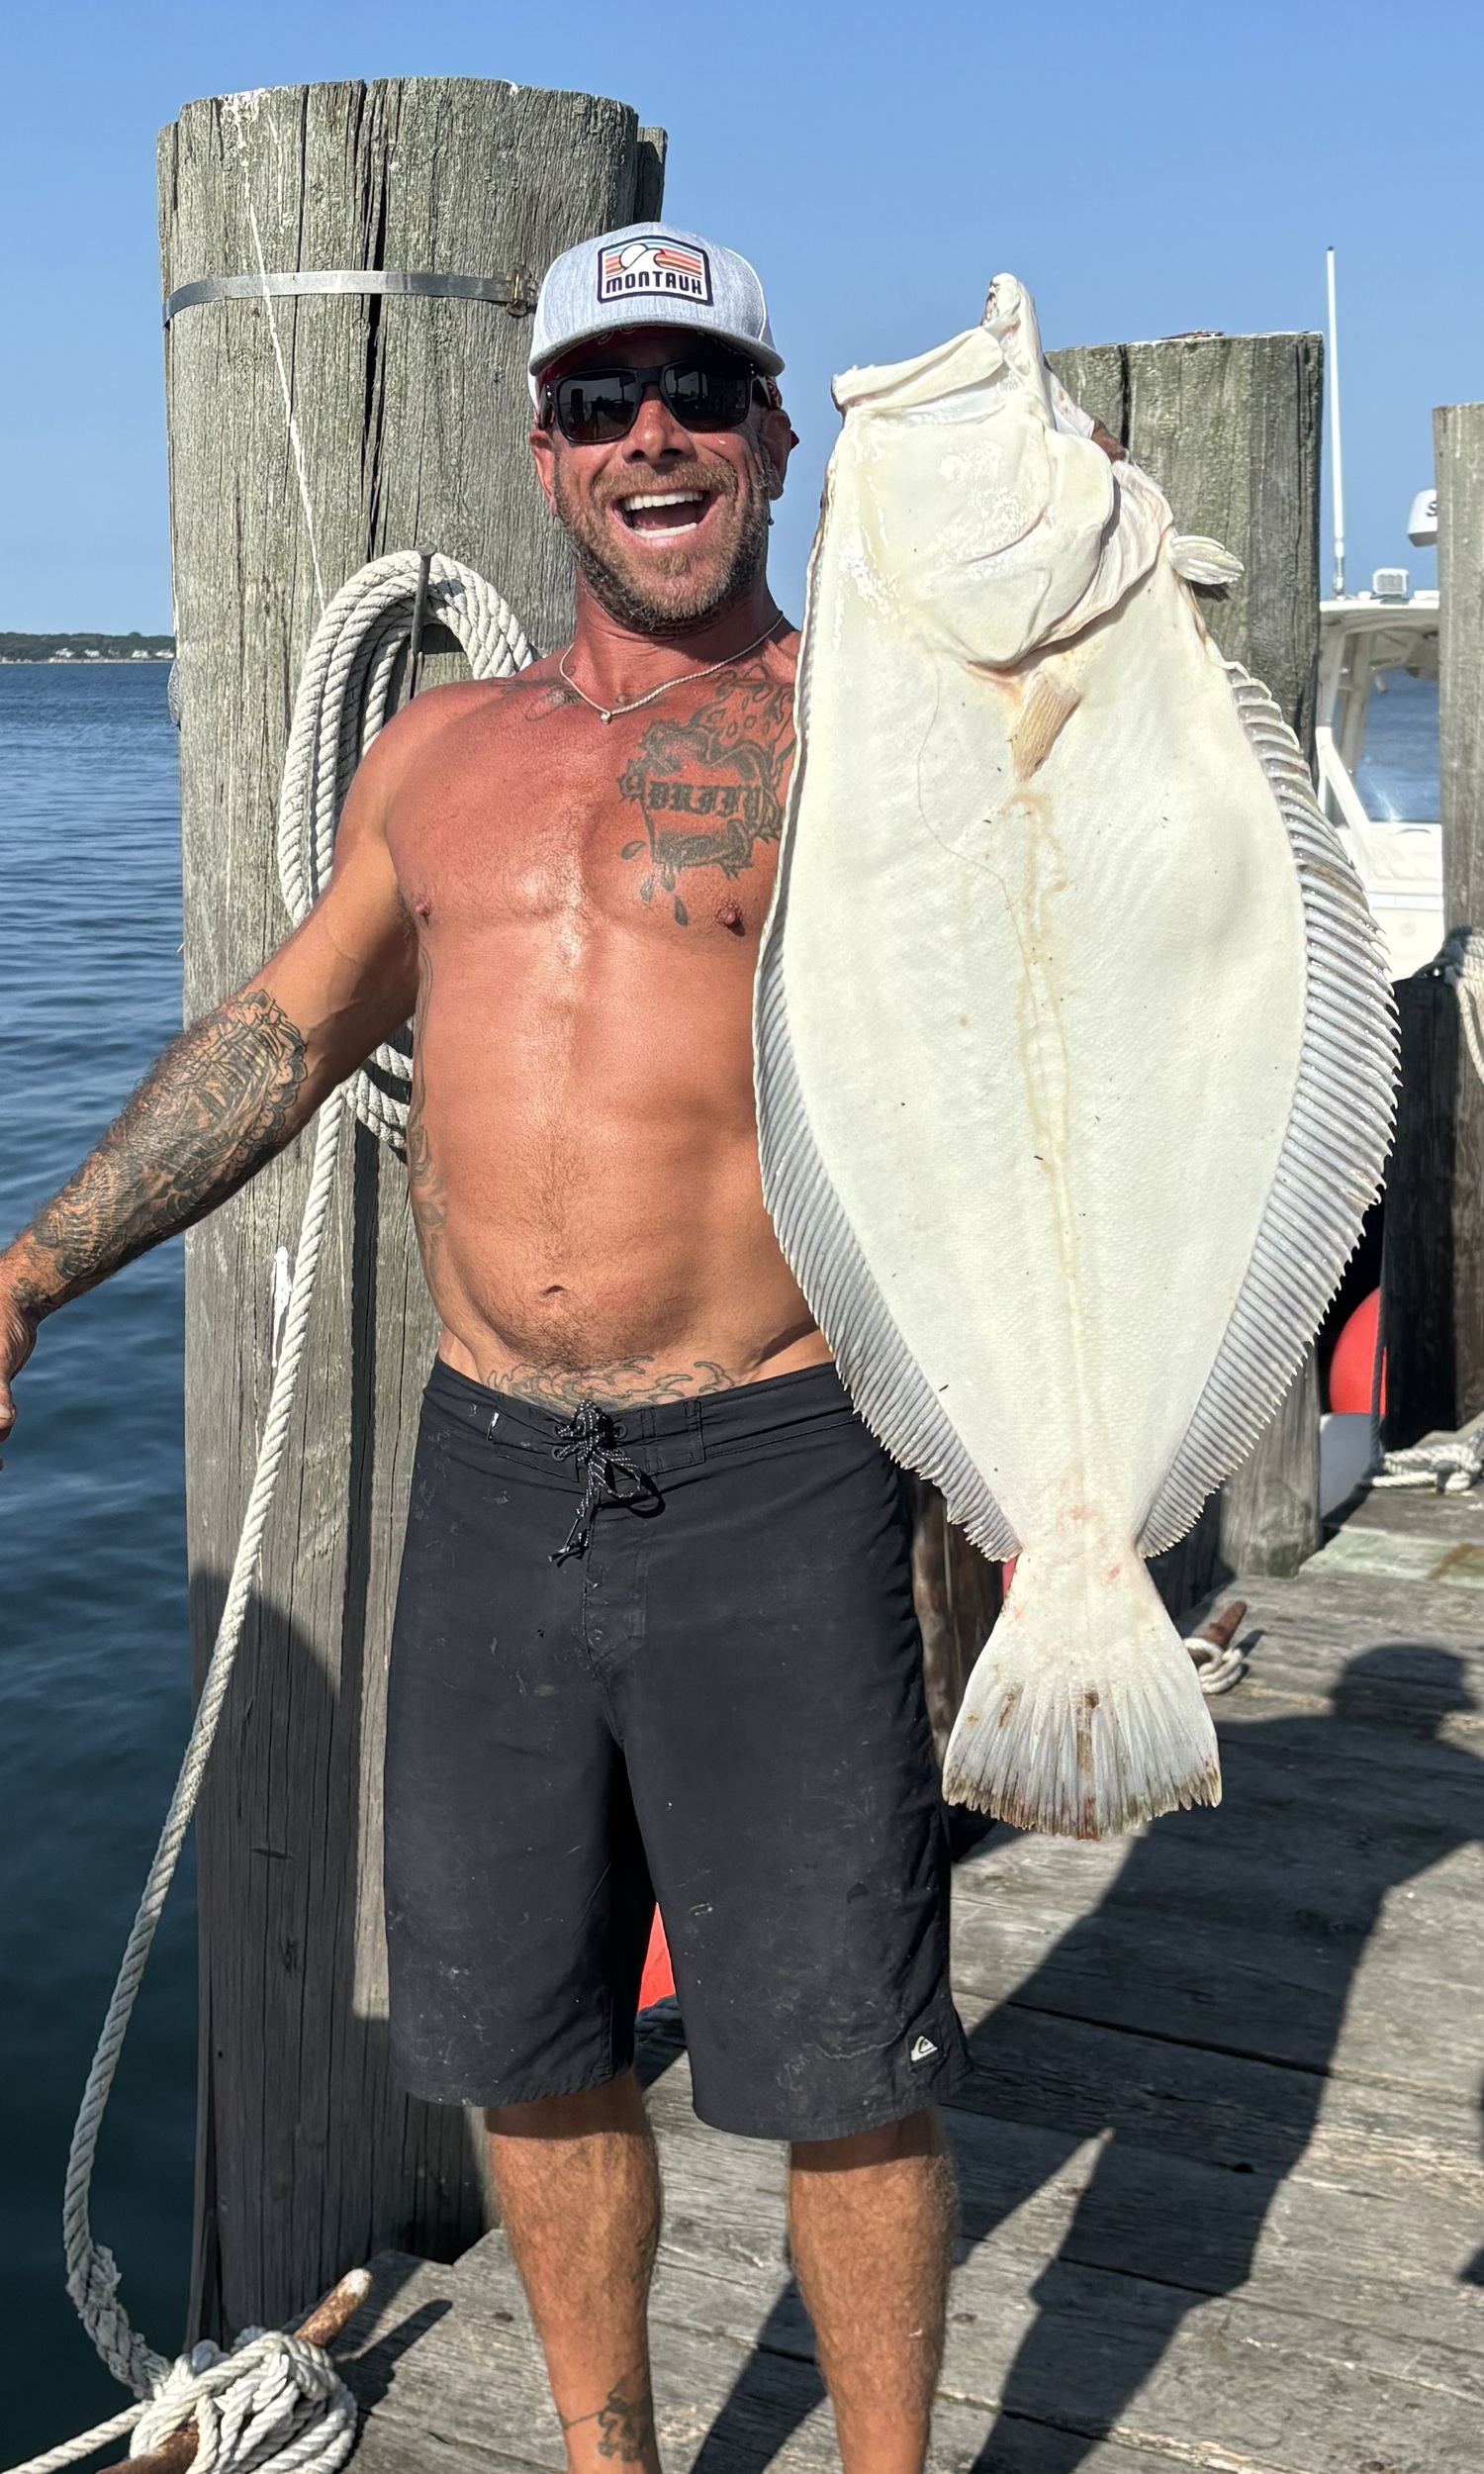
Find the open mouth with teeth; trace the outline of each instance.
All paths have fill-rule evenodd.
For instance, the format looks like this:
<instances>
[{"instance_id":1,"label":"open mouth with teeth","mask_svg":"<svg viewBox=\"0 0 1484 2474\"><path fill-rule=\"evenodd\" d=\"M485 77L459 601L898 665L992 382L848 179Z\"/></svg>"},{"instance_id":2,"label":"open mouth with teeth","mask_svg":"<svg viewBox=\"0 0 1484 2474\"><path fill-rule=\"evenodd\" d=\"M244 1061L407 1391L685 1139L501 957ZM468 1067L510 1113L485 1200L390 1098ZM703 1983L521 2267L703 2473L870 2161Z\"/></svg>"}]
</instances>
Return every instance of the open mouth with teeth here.
<instances>
[{"instance_id":1,"label":"open mouth with teeth","mask_svg":"<svg viewBox=\"0 0 1484 2474\"><path fill-rule=\"evenodd\" d=\"M691 532L698 528L713 501L713 493L702 490L688 489L630 494L613 502L617 518L629 531L644 534L670 534Z\"/></svg>"}]
</instances>

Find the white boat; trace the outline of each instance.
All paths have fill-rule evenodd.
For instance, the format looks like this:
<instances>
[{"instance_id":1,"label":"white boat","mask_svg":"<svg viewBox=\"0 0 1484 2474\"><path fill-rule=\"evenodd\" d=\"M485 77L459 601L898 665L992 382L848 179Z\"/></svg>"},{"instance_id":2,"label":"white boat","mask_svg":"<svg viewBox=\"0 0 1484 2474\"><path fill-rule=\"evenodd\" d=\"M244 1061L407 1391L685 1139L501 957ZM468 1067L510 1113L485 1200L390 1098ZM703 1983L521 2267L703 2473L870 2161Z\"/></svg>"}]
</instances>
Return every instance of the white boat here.
<instances>
[{"instance_id":1,"label":"white boat","mask_svg":"<svg viewBox=\"0 0 1484 2474\"><path fill-rule=\"evenodd\" d=\"M1372 591L1322 601L1316 740L1322 801L1365 886L1369 904L1388 944L1393 980L1409 976L1433 960L1444 939L1441 829L1436 810L1436 751L1430 766L1390 765L1379 751L1366 763L1367 738L1384 737L1376 703L1405 680L1438 681L1439 599L1437 590L1409 592L1406 569L1378 570Z\"/></svg>"},{"instance_id":2,"label":"white boat","mask_svg":"<svg viewBox=\"0 0 1484 2474\"><path fill-rule=\"evenodd\" d=\"M1389 948L1393 980L1412 975L1433 960L1444 940L1441 830L1438 816L1436 685L1438 674L1439 596L1436 590L1411 590L1407 568L1378 568L1368 592L1345 594L1345 525L1334 249L1328 252L1330 340L1328 379L1335 532L1333 598L1321 602L1316 742L1321 799L1365 886L1371 907ZM1423 491L1413 500L1408 537L1419 548L1437 543L1437 491ZM1395 690L1408 702L1410 730L1386 729L1378 700ZM1434 682L1433 697L1406 688L1405 682Z\"/></svg>"}]
</instances>

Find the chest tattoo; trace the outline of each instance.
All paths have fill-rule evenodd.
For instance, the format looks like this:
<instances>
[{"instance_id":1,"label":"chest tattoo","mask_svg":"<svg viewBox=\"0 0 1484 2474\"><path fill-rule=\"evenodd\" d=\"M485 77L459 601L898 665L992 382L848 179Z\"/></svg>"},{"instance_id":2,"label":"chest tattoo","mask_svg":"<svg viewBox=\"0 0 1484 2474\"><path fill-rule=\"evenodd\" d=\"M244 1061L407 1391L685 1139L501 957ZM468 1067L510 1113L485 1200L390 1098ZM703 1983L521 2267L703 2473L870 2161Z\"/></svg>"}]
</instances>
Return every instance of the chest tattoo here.
<instances>
[{"instance_id":1,"label":"chest tattoo","mask_svg":"<svg viewBox=\"0 0 1484 2474\"><path fill-rule=\"evenodd\" d=\"M554 714L575 708L581 700L562 680L553 680L533 690L524 705L523 718L528 723L543 719Z\"/></svg>"},{"instance_id":2,"label":"chest tattoo","mask_svg":"<svg viewBox=\"0 0 1484 2474\"><path fill-rule=\"evenodd\" d=\"M686 719L658 718L647 727L617 781L621 799L637 807L644 831L621 848L624 862L643 862L637 890L642 901L652 903L657 889L670 898L677 924L691 923L680 881L689 872L714 868L730 881L752 867L755 846L779 841L793 742L790 687L772 680L760 666L729 684L726 693L702 704Z\"/></svg>"}]
</instances>

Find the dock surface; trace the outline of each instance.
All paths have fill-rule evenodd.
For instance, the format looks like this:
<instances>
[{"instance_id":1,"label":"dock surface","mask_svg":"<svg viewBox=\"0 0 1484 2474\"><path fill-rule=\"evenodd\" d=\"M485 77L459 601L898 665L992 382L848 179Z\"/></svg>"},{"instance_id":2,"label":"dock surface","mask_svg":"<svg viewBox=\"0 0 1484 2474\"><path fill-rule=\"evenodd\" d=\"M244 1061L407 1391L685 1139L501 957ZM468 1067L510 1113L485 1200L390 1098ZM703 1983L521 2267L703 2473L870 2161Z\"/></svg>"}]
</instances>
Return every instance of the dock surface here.
<instances>
[{"instance_id":1,"label":"dock surface","mask_svg":"<svg viewBox=\"0 0 1484 2474\"><path fill-rule=\"evenodd\" d=\"M947 2124L960 2175L963 2224L931 2467L941 2474L1480 2474L1484 2449L1484 1492L1455 1499L1374 1494L1294 1580L1246 1582L1251 1671L1216 1707L1227 1789L1221 1810L1171 1816L1132 1839L1086 1847L996 1832L956 1874L954 1981L975 2067ZM666 2474L825 2474L839 2459L784 2239L783 2150L704 2130L692 2115L682 2033L672 2008L647 2027L643 2057L668 2198L653 2311L657 2410ZM356 2474L484 2474L564 2464L533 2334L501 2232L449 2266L384 2254L374 2295L339 2353L367 2414Z\"/></svg>"}]
</instances>

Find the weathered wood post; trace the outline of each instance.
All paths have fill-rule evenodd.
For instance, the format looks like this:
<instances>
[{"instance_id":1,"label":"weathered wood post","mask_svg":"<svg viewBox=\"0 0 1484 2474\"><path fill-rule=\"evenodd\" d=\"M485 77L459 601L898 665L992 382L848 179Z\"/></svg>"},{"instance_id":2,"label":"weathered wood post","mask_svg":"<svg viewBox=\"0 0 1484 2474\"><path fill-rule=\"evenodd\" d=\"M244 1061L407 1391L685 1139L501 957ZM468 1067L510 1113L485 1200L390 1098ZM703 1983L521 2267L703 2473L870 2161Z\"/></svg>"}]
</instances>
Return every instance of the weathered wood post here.
<instances>
[{"instance_id":1,"label":"weathered wood post","mask_svg":"<svg viewBox=\"0 0 1484 2474\"><path fill-rule=\"evenodd\" d=\"M1438 508L1440 806L1446 928L1469 927L1484 936L1484 403L1440 407L1434 414L1435 468ZM1458 1039L1455 1077L1451 1245L1453 1417L1460 1424L1484 1409L1484 1090L1464 1042Z\"/></svg>"},{"instance_id":2,"label":"weathered wood post","mask_svg":"<svg viewBox=\"0 0 1484 2474\"><path fill-rule=\"evenodd\" d=\"M923 1638L924 1675L929 1717L940 1766L977 1654L990 1633L1002 1602L1002 1568L978 1553L963 1530L948 1520L943 1496L931 1483L912 1475L907 1481L913 1510L912 1574L915 1606Z\"/></svg>"},{"instance_id":3,"label":"weathered wood post","mask_svg":"<svg viewBox=\"0 0 1484 2474\"><path fill-rule=\"evenodd\" d=\"M1318 641L1322 341L1315 333L1180 337L1146 343L1071 348L1049 355L1067 392L1117 437L1165 492L1181 529L1215 536L1243 560L1245 574L1228 593L1205 597L1206 622L1223 652L1265 682L1312 760ZM1270 1427L1188 1542L1161 1561L1166 1599L1177 1612L1232 1571L1290 1572L1318 1546L1318 1387L1312 1354Z\"/></svg>"},{"instance_id":4,"label":"weathered wood post","mask_svg":"<svg viewBox=\"0 0 1484 2474\"><path fill-rule=\"evenodd\" d=\"M1386 1396L1382 1432L1387 1448L1407 1447L1432 1430L1451 1430L1459 1421L1455 1349L1453 1225L1458 1109L1469 1102L1458 1087L1471 1070L1461 1032L1456 995L1440 972L1427 969L1396 984L1401 1058L1396 1128L1386 1179L1381 1316L1386 1366Z\"/></svg>"},{"instance_id":5,"label":"weathered wood post","mask_svg":"<svg viewBox=\"0 0 1484 2474\"><path fill-rule=\"evenodd\" d=\"M253 972L288 930L274 863L274 809L295 681L320 611L349 574L386 551L428 543L473 565L500 586L538 645L560 640L570 616L570 562L528 472L525 354L535 284L554 253L586 235L658 211L663 142L619 102L464 79L342 83L191 104L159 142L164 294L211 277L368 269L481 277L497 298L361 291L198 300L171 318L166 350L173 552L180 657L187 1015L199 1014ZM448 2256L482 2225L481 2146L463 2116L411 2102L388 2074L378 1842L382 1684L416 1412L434 1338L398 1165L359 1126L326 1249L288 1468L265 1545L256 1600L198 1827L202 1934L200 2161L193 2322L197 2330L281 2322L384 2242ZM188 1519L196 1658L210 1645L244 1505L272 1368L276 1256L296 1240L308 1167L305 1143L189 1240L187 1284ZM456 674L456 655L430 658L425 678Z\"/></svg>"}]
</instances>

